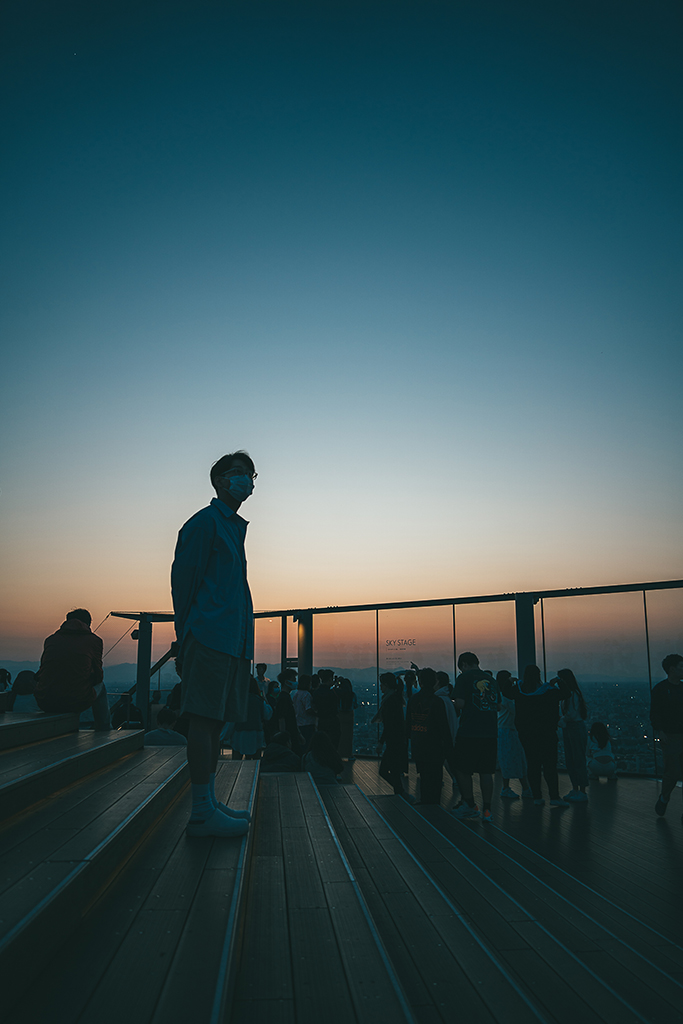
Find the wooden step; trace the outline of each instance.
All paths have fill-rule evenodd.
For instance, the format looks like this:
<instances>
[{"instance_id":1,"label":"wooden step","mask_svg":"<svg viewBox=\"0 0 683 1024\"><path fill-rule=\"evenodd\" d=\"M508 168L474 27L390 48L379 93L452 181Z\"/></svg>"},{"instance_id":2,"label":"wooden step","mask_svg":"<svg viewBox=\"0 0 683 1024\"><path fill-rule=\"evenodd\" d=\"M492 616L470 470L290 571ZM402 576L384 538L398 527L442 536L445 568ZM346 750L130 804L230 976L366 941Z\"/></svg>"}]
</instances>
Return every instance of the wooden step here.
<instances>
[{"instance_id":1,"label":"wooden step","mask_svg":"<svg viewBox=\"0 0 683 1024\"><path fill-rule=\"evenodd\" d=\"M48 714L41 712L18 713L10 712L0 713L0 750L6 750L11 748L76 731L79 729L79 714Z\"/></svg>"},{"instance_id":2,"label":"wooden step","mask_svg":"<svg viewBox=\"0 0 683 1024\"><path fill-rule=\"evenodd\" d=\"M270 1024L274 1021L298 1024L396 1024L415 1021L402 988L310 776L294 773L261 776L241 957L231 1024Z\"/></svg>"},{"instance_id":3,"label":"wooden step","mask_svg":"<svg viewBox=\"0 0 683 1024\"><path fill-rule=\"evenodd\" d=\"M472 828L456 821L441 809L425 807L422 812L425 819L458 849L461 856L466 856L514 897L537 921L570 949L574 955L624 997L638 1011L655 1024L667 1024L683 1003L683 948L643 925L635 918L584 887L518 843L511 844L504 832L496 827ZM537 871L544 868L542 878Z\"/></svg>"},{"instance_id":4,"label":"wooden step","mask_svg":"<svg viewBox=\"0 0 683 1024\"><path fill-rule=\"evenodd\" d=\"M128 731L97 732L91 731L75 732L4 751L0 755L0 822L94 771L143 746L144 734L142 730Z\"/></svg>"},{"instance_id":5,"label":"wooden step","mask_svg":"<svg viewBox=\"0 0 683 1024\"><path fill-rule=\"evenodd\" d=\"M550 1020L530 991L520 984L493 944L482 937L469 915L463 913L448 897L423 866L411 854L376 811L353 786L329 786L322 793L333 824L366 897L371 912L404 985L417 1020L451 1022L455 1006L460 1019L485 1024L536 1024ZM529 945L512 931L507 921L499 919L500 941L523 949Z\"/></svg>"},{"instance_id":6,"label":"wooden step","mask_svg":"<svg viewBox=\"0 0 683 1024\"><path fill-rule=\"evenodd\" d=\"M134 752L31 809L13 817L0 830L0 970L3 976L3 1001L6 1009L14 1006L42 968L77 927L86 908L130 854L136 844L186 782L188 774L185 752L172 748L153 748Z\"/></svg>"},{"instance_id":7,"label":"wooden step","mask_svg":"<svg viewBox=\"0 0 683 1024\"><path fill-rule=\"evenodd\" d=\"M678 1009L683 991L676 982L620 943L617 934L608 934L599 924L565 902L551 900L552 894L535 884L531 876L515 872L480 836L476 850L469 849L473 831L440 808L424 808L424 816L399 798L377 797L371 803L415 857L419 859L455 905L475 923L478 930L552 1019L562 1022L577 1019L623 1024L628 1021L667 1022ZM356 790L361 813L369 802ZM516 935L524 944L510 943L510 935Z\"/></svg>"},{"instance_id":8,"label":"wooden step","mask_svg":"<svg viewBox=\"0 0 683 1024\"><path fill-rule=\"evenodd\" d=\"M6 1024L73 1024L121 1024L148 1024L152 1022L223 1021L233 985L248 862L250 834L238 839L190 839L184 834L192 803L188 786L179 792L69 939L68 945L58 952L41 973L41 983L25 995ZM254 808L258 762L219 762L215 793L233 808Z\"/></svg>"}]
</instances>

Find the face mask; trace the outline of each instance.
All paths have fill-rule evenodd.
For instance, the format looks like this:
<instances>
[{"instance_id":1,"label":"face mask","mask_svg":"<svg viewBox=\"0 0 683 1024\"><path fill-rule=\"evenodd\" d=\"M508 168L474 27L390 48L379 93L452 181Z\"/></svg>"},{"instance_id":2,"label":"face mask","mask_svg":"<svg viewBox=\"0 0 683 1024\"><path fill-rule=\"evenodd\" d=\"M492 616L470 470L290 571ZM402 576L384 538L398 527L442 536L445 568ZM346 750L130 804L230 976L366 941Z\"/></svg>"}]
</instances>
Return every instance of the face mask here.
<instances>
[{"instance_id":1,"label":"face mask","mask_svg":"<svg viewBox=\"0 0 683 1024\"><path fill-rule=\"evenodd\" d=\"M248 475L244 475L234 476L230 477L228 483L228 490L232 497L239 501L243 501L252 494L254 488L254 484L252 480Z\"/></svg>"},{"instance_id":2,"label":"face mask","mask_svg":"<svg viewBox=\"0 0 683 1024\"><path fill-rule=\"evenodd\" d=\"M272 693L275 695L279 695L281 691L280 688L281 687L274 687Z\"/></svg>"}]
</instances>

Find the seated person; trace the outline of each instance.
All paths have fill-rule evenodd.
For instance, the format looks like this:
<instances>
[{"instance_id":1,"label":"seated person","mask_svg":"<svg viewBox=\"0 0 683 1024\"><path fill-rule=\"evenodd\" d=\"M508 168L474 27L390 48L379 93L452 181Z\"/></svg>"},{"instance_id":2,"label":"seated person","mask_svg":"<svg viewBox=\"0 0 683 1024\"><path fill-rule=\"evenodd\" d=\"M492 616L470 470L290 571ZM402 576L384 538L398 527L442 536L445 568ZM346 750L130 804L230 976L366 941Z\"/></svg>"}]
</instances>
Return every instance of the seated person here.
<instances>
[{"instance_id":1,"label":"seated person","mask_svg":"<svg viewBox=\"0 0 683 1024\"><path fill-rule=\"evenodd\" d=\"M159 710L156 720L157 724L157 729L149 731L145 736L144 741L145 746L160 745L170 745L187 746L187 738L174 730L174 726L178 718L177 714L165 706Z\"/></svg>"},{"instance_id":2,"label":"seated person","mask_svg":"<svg viewBox=\"0 0 683 1024\"><path fill-rule=\"evenodd\" d=\"M292 772L301 770L301 759L291 750L291 740L288 732L281 731L275 734L264 750L260 768L260 772Z\"/></svg>"},{"instance_id":3,"label":"seated person","mask_svg":"<svg viewBox=\"0 0 683 1024\"><path fill-rule=\"evenodd\" d=\"M10 705L7 709L17 713L27 713L38 712L41 710L36 701L34 693L36 684L36 674L29 670L25 670L18 673L11 688L10 695Z\"/></svg>"},{"instance_id":4,"label":"seated person","mask_svg":"<svg viewBox=\"0 0 683 1024\"><path fill-rule=\"evenodd\" d=\"M303 770L309 772L317 785L337 784L338 780L336 776L342 773L344 765L342 760L328 734L319 730L312 735L309 752L303 757Z\"/></svg>"},{"instance_id":5,"label":"seated person","mask_svg":"<svg viewBox=\"0 0 683 1024\"><path fill-rule=\"evenodd\" d=\"M594 780L604 777L613 780L617 778L616 764L611 744L611 738L605 724L600 722L594 722L590 729L587 753L589 777Z\"/></svg>"},{"instance_id":6,"label":"seated person","mask_svg":"<svg viewBox=\"0 0 683 1024\"><path fill-rule=\"evenodd\" d=\"M48 713L81 713L92 706L95 730L102 731L111 729L107 692L104 686L102 661L103 645L101 638L91 632L91 615L86 609L76 609L69 612L58 631L46 639L39 669L36 675L35 697L40 709Z\"/></svg>"}]
</instances>

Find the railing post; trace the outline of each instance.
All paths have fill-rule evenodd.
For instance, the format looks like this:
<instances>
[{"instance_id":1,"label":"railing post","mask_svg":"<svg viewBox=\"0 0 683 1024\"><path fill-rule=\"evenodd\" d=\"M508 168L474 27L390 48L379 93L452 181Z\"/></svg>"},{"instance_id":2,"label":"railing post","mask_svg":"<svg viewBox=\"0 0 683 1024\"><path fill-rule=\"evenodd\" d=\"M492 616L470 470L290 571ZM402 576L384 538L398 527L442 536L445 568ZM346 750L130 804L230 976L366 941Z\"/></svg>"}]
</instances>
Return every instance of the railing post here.
<instances>
[{"instance_id":1,"label":"railing post","mask_svg":"<svg viewBox=\"0 0 683 1024\"><path fill-rule=\"evenodd\" d=\"M151 667L152 641L152 623L146 615L142 614L139 618L136 688L135 702L142 714L145 729L149 730L150 726L149 717L150 671Z\"/></svg>"},{"instance_id":2,"label":"railing post","mask_svg":"<svg viewBox=\"0 0 683 1024\"><path fill-rule=\"evenodd\" d=\"M536 649L534 611L535 595L531 593L517 593L515 598L516 637L517 651L517 663L518 675L520 680L527 665L536 664Z\"/></svg>"},{"instance_id":3,"label":"railing post","mask_svg":"<svg viewBox=\"0 0 683 1024\"><path fill-rule=\"evenodd\" d=\"M298 669L299 677L303 674L312 675L313 665L313 617L312 613L307 611L297 613L298 625Z\"/></svg>"},{"instance_id":4,"label":"railing post","mask_svg":"<svg viewBox=\"0 0 683 1024\"><path fill-rule=\"evenodd\" d=\"M287 616L282 614L281 619L281 672L284 672L287 666Z\"/></svg>"}]
</instances>

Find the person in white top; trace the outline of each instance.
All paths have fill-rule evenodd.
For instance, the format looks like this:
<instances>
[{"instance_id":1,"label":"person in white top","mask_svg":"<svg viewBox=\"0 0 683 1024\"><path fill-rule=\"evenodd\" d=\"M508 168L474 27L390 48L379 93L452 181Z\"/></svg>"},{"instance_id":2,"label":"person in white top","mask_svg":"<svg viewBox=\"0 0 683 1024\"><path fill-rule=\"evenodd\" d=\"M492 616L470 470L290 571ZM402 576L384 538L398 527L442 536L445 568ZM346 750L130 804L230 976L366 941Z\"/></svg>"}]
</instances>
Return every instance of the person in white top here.
<instances>
[{"instance_id":1,"label":"person in white top","mask_svg":"<svg viewBox=\"0 0 683 1024\"><path fill-rule=\"evenodd\" d=\"M271 681L265 674L268 666L264 663L259 663L255 665L256 677L259 688L263 696L266 697L268 685Z\"/></svg>"},{"instance_id":2,"label":"person in white top","mask_svg":"<svg viewBox=\"0 0 683 1024\"><path fill-rule=\"evenodd\" d=\"M519 799L519 795L511 786L511 781L514 777L519 780L522 786L522 798L534 797L527 778L527 766L525 754L515 726L515 702L501 694L501 708L498 713L498 759L502 776L501 798L512 800ZM508 684L516 680L506 669L497 673L496 680L501 688L503 683Z\"/></svg>"},{"instance_id":3,"label":"person in white top","mask_svg":"<svg viewBox=\"0 0 683 1024\"><path fill-rule=\"evenodd\" d=\"M570 696L562 702L560 710L562 714L558 724L562 730L565 755L565 763L572 785L572 790L564 796L565 800L576 802L586 802L588 798L586 792L588 781L588 773L586 763L586 748L588 737L587 725L588 709L579 685L573 672L568 669L560 669L556 676L571 688Z\"/></svg>"},{"instance_id":4,"label":"person in white top","mask_svg":"<svg viewBox=\"0 0 683 1024\"><path fill-rule=\"evenodd\" d=\"M452 780L453 792L453 798L456 799L456 793L459 789L452 757L452 751L459 725L459 720L452 697L452 687L447 673L439 670L436 674L439 688L435 690L435 695L443 700L446 711L446 716L451 736L451 748L446 757L445 766Z\"/></svg>"},{"instance_id":5,"label":"person in white top","mask_svg":"<svg viewBox=\"0 0 683 1024\"><path fill-rule=\"evenodd\" d=\"M616 780L616 764L613 753L609 733L604 723L594 722L590 728L588 747L588 770L592 779L597 779L603 775L611 780Z\"/></svg>"},{"instance_id":6,"label":"person in white top","mask_svg":"<svg viewBox=\"0 0 683 1024\"><path fill-rule=\"evenodd\" d=\"M312 706L312 700L310 691L311 677L303 674L299 679L297 689L292 691L290 695L294 708L297 726L304 740L304 749L307 750L316 725L316 716Z\"/></svg>"}]
</instances>

